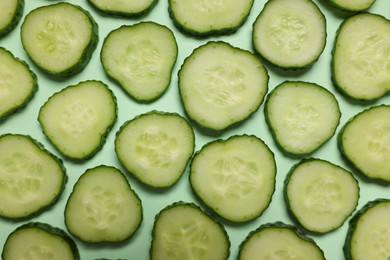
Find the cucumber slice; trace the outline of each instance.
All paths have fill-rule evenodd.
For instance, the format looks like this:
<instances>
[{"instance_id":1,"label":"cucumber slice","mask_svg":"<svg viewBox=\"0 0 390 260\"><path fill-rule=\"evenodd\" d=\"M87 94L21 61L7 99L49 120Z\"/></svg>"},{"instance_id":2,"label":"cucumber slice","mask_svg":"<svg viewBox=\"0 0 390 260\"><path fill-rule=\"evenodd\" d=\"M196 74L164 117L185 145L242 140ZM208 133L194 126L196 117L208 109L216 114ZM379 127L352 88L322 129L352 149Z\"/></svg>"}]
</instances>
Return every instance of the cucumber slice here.
<instances>
[{"instance_id":1,"label":"cucumber slice","mask_svg":"<svg viewBox=\"0 0 390 260\"><path fill-rule=\"evenodd\" d=\"M272 90L272 91L267 97L265 105L265 111L266 121L276 142L281 150L286 153L292 155L300 156L309 154L317 150L333 136L340 121L341 113L337 100L332 93L323 87L314 83L298 81L285 81Z\"/></svg>"},{"instance_id":2,"label":"cucumber slice","mask_svg":"<svg viewBox=\"0 0 390 260\"><path fill-rule=\"evenodd\" d=\"M362 174L369 179L390 182L390 151L389 147L390 139L390 105L380 105L372 107L361 112L352 117L344 126L341 130L339 135L338 142L339 148L344 158L352 164Z\"/></svg>"},{"instance_id":3,"label":"cucumber slice","mask_svg":"<svg viewBox=\"0 0 390 260\"><path fill-rule=\"evenodd\" d=\"M0 193L1 200L0 207L0 217L11 219L19 219L31 217L46 210L56 202L62 193L67 179L66 171L62 161L48 151L32 137L18 134L3 134L0 137Z\"/></svg>"},{"instance_id":4,"label":"cucumber slice","mask_svg":"<svg viewBox=\"0 0 390 260\"><path fill-rule=\"evenodd\" d=\"M385 95L390 92L390 76L389 69L390 59L389 55L390 29L390 21L384 17L376 14L362 13L353 16L347 19L340 25L333 49L332 64L332 78L335 85L338 90L345 95L353 99L368 101L377 99Z\"/></svg>"},{"instance_id":5,"label":"cucumber slice","mask_svg":"<svg viewBox=\"0 0 390 260\"><path fill-rule=\"evenodd\" d=\"M23 14L24 8L24 0L8 0L6 1L1 1L0 4L0 38L4 36L10 32L16 27L20 20Z\"/></svg>"},{"instance_id":6,"label":"cucumber slice","mask_svg":"<svg viewBox=\"0 0 390 260\"><path fill-rule=\"evenodd\" d=\"M81 259L79 253L77 246L71 237L63 230L57 227L51 226L50 224L39 222L29 222L22 225L15 229L7 238L5 242L2 254L2 260L26 259L33 260L52 259L75 260Z\"/></svg>"},{"instance_id":7,"label":"cucumber slice","mask_svg":"<svg viewBox=\"0 0 390 260\"><path fill-rule=\"evenodd\" d=\"M145 102L151 102L163 95L167 89L171 80L171 76L173 67L176 62L178 51L177 43L174 35L168 27L152 22L142 22L134 25L122 26L110 32L104 41L101 52L101 61L106 74L113 80L118 83L121 87L129 96L138 101Z\"/></svg>"},{"instance_id":8,"label":"cucumber slice","mask_svg":"<svg viewBox=\"0 0 390 260\"><path fill-rule=\"evenodd\" d=\"M199 198L210 208L221 217L232 222L244 222L252 220L260 216L270 203L275 189L276 167L274 155L262 140L254 136L244 135L237 135L224 140L219 140L213 141L203 146L201 150L196 153L192 161L190 169L190 182L192 189Z\"/></svg>"},{"instance_id":9,"label":"cucumber slice","mask_svg":"<svg viewBox=\"0 0 390 260\"><path fill-rule=\"evenodd\" d=\"M94 168L89 169L84 172L75 185L72 192L69 197L65 209L65 223L69 232L83 241L93 243L107 242L111 243L124 241L132 236L138 229L142 221L142 203L136 192L132 189L124 175L117 169L110 166L101 165Z\"/></svg>"},{"instance_id":10,"label":"cucumber slice","mask_svg":"<svg viewBox=\"0 0 390 260\"><path fill-rule=\"evenodd\" d=\"M390 250L389 246L390 240L388 234L390 231L390 222L388 221L390 217L390 200L388 199L379 198L368 202L354 215L350 221L343 250L346 260L386 259L388 259L390 255Z\"/></svg>"},{"instance_id":11,"label":"cucumber slice","mask_svg":"<svg viewBox=\"0 0 390 260\"><path fill-rule=\"evenodd\" d=\"M177 28L186 33L196 36L206 36L224 34L231 34L241 27L247 19L253 6L254 0L229 0L219 1L197 0L168 0L168 11L173 22Z\"/></svg>"},{"instance_id":12,"label":"cucumber slice","mask_svg":"<svg viewBox=\"0 0 390 260\"><path fill-rule=\"evenodd\" d=\"M335 230L343 225L345 221L353 212L357 206L359 198L359 184L352 174L341 167L320 159L309 158L305 159L294 165L286 177L284 188L284 196L290 216L296 221L305 229L311 232L323 234Z\"/></svg>"},{"instance_id":13,"label":"cucumber slice","mask_svg":"<svg viewBox=\"0 0 390 260\"><path fill-rule=\"evenodd\" d=\"M103 82L94 80L89 80L67 87L52 95L40 109L38 119L45 135L61 154L70 159L77 160L85 160L90 158L101 149L105 142L105 139L115 122L117 117L117 108L116 99L112 91Z\"/></svg>"},{"instance_id":14,"label":"cucumber slice","mask_svg":"<svg viewBox=\"0 0 390 260\"><path fill-rule=\"evenodd\" d=\"M195 136L193 131L186 119L178 114L156 111L152 111L141 115L124 123L117 133L115 144L115 151L121 163L125 168L128 171L140 181L148 186L156 188L166 188L171 186L177 182L182 175L189 161L193 154L195 146Z\"/></svg>"},{"instance_id":15,"label":"cucumber slice","mask_svg":"<svg viewBox=\"0 0 390 260\"><path fill-rule=\"evenodd\" d=\"M263 101L264 97L268 90L268 83L269 77L266 69L261 62L255 55L248 51L234 47L223 41L215 42L210 41L194 50L192 54L186 58L178 73L179 87L180 95L186 112L190 118L201 126L205 128L217 131L221 131L233 125L243 121L256 112Z\"/></svg>"},{"instance_id":16,"label":"cucumber slice","mask_svg":"<svg viewBox=\"0 0 390 260\"><path fill-rule=\"evenodd\" d=\"M98 25L90 14L79 6L64 2L38 7L27 14L21 27L21 38L23 47L32 60L42 71L55 78L63 78L71 76L83 70L88 63L98 43Z\"/></svg>"},{"instance_id":17,"label":"cucumber slice","mask_svg":"<svg viewBox=\"0 0 390 260\"><path fill-rule=\"evenodd\" d=\"M359 12L364 11L368 9L374 4L376 0L330 0L331 3L336 7L342 10L350 12Z\"/></svg>"},{"instance_id":18,"label":"cucumber slice","mask_svg":"<svg viewBox=\"0 0 390 260\"><path fill-rule=\"evenodd\" d=\"M4 48L0 46L0 121L1 121L26 106L33 97L38 89L38 84L36 74L32 71L30 69L27 63L17 58L10 52Z\"/></svg>"},{"instance_id":19,"label":"cucumber slice","mask_svg":"<svg viewBox=\"0 0 390 260\"><path fill-rule=\"evenodd\" d=\"M308 67L318 60L324 49L326 44L326 22L325 17L316 4L310 0L269 0L265 5L253 24L252 38L255 51L263 58L275 66L284 69L300 69Z\"/></svg>"},{"instance_id":20,"label":"cucumber slice","mask_svg":"<svg viewBox=\"0 0 390 260\"><path fill-rule=\"evenodd\" d=\"M131 18L138 18L145 15L149 13L158 2L158 0L140 0L134 1L112 0L88 0L89 3L96 9L104 14L113 15Z\"/></svg>"},{"instance_id":21,"label":"cucumber slice","mask_svg":"<svg viewBox=\"0 0 390 260\"><path fill-rule=\"evenodd\" d=\"M186 203L180 201L167 206L156 215L152 233L152 239L150 251L150 259L169 260L195 259L210 260L221 260L228 259L230 252L230 243L228 235L224 227L218 222L205 213L196 205L192 203Z\"/></svg>"},{"instance_id":22,"label":"cucumber slice","mask_svg":"<svg viewBox=\"0 0 390 260\"><path fill-rule=\"evenodd\" d=\"M325 260L324 254L321 248L316 243L314 240L308 237L294 226L279 221L274 223L267 223L262 225L255 230L250 232L248 235L240 245L238 260L261 259L288 259L311 260Z\"/></svg>"}]
</instances>

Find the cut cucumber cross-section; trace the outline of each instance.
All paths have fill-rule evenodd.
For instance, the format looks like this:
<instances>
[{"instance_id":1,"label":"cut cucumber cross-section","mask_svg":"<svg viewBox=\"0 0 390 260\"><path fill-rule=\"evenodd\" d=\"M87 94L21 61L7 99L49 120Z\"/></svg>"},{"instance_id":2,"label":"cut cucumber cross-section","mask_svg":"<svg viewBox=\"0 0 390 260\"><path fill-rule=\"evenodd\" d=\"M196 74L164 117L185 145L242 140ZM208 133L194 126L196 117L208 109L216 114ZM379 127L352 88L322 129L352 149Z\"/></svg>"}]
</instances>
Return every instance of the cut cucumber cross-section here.
<instances>
[{"instance_id":1,"label":"cut cucumber cross-section","mask_svg":"<svg viewBox=\"0 0 390 260\"><path fill-rule=\"evenodd\" d=\"M229 256L230 241L224 226L212 218L193 203L188 203L180 201L167 206L156 215L152 233L152 240L150 252L150 260L174 260L191 259L214 260L226 260Z\"/></svg>"},{"instance_id":2,"label":"cut cucumber cross-section","mask_svg":"<svg viewBox=\"0 0 390 260\"><path fill-rule=\"evenodd\" d=\"M268 90L268 83L269 77L267 71L261 62L255 55L248 51L232 46L228 43L221 41L216 42L210 41L194 50L185 60L178 73L179 87L180 95L186 112L191 119L204 128L216 131L221 131L233 125L243 121L258 110Z\"/></svg>"},{"instance_id":3,"label":"cut cucumber cross-section","mask_svg":"<svg viewBox=\"0 0 390 260\"><path fill-rule=\"evenodd\" d=\"M265 144L262 140L255 136L243 135L237 135L225 140L212 141L204 146L195 154L190 167L190 183L192 188L195 193L206 205L223 218L232 222L244 222L255 219L260 216L270 203L275 189L276 165L273 153Z\"/></svg>"},{"instance_id":4,"label":"cut cucumber cross-section","mask_svg":"<svg viewBox=\"0 0 390 260\"><path fill-rule=\"evenodd\" d=\"M334 230L340 227L356 208L359 200L359 185L357 181L351 173L336 165L324 160L309 158L301 161L292 167L285 180L284 195L290 215L304 228L312 232L323 234Z\"/></svg>"},{"instance_id":5,"label":"cut cucumber cross-section","mask_svg":"<svg viewBox=\"0 0 390 260\"><path fill-rule=\"evenodd\" d=\"M171 186L177 182L184 172L188 162L192 156L195 146L195 135L190 125L185 118L175 113L171 113L156 111L152 111L141 115L124 123L117 134L115 142L115 151L122 165L134 176L143 183L151 187L160 188L166 188Z\"/></svg>"},{"instance_id":6,"label":"cut cucumber cross-section","mask_svg":"<svg viewBox=\"0 0 390 260\"><path fill-rule=\"evenodd\" d=\"M390 21L384 17L376 14L368 13L359 13L347 19L340 25L333 49L332 64L332 75L333 81L338 90L347 96L353 99L368 101L377 99L385 95L390 92L390 57L389 53L390 43Z\"/></svg>"},{"instance_id":7,"label":"cut cucumber cross-section","mask_svg":"<svg viewBox=\"0 0 390 260\"><path fill-rule=\"evenodd\" d=\"M17 25L22 17L24 9L24 0L8 0L4 1L0 1L0 38L4 36L13 30Z\"/></svg>"},{"instance_id":8,"label":"cut cucumber cross-section","mask_svg":"<svg viewBox=\"0 0 390 260\"><path fill-rule=\"evenodd\" d=\"M54 94L44 103L39 112L38 119L45 135L55 146L62 154L68 158L76 160L84 160L90 158L101 149L109 132L116 121L117 115L117 106L116 99L112 91L103 82L94 80L80 82L76 85L69 86Z\"/></svg>"},{"instance_id":9,"label":"cut cucumber cross-section","mask_svg":"<svg viewBox=\"0 0 390 260\"><path fill-rule=\"evenodd\" d=\"M27 63L17 58L10 52L2 47L0 47L0 121L3 120L13 113L27 105L27 104L33 97L38 89L38 83L36 75L33 71L31 71Z\"/></svg>"},{"instance_id":10,"label":"cut cucumber cross-section","mask_svg":"<svg viewBox=\"0 0 390 260\"><path fill-rule=\"evenodd\" d=\"M345 11L352 12L359 12L364 11L368 9L374 4L376 0L330 0L331 3L338 8Z\"/></svg>"},{"instance_id":11,"label":"cut cucumber cross-section","mask_svg":"<svg viewBox=\"0 0 390 260\"><path fill-rule=\"evenodd\" d=\"M288 154L297 156L304 155L311 153L318 149L333 136L340 121L341 113L337 100L333 94L325 88L314 83L298 81L286 81L276 86L267 97L265 105L265 110L266 121L276 142L281 150Z\"/></svg>"},{"instance_id":12,"label":"cut cucumber cross-section","mask_svg":"<svg viewBox=\"0 0 390 260\"><path fill-rule=\"evenodd\" d=\"M65 210L65 223L69 232L83 241L93 243L107 242L111 243L123 241L131 237L138 229L142 220L142 205L141 200L129 184L125 176L116 168L109 166L102 165L87 170L79 179L75 185L73 190L68 199Z\"/></svg>"},{"instance_id":13,"label":"cut cucumber cross-section","mask_svg":"<svg viewBox=\"0 0 390 260\"><path fill-rule=\"evenodd\" d=\"M0 208L0 217L12 219L18 219L30 217L39 213L53 205L57 201L63 190L67 181L67 177L65 169L61 161L47 150L43 148L43 146L30 136L15 134L5 134L0 137L0 195L1 199Z\"/></svg>"},{"instance_id":14,"label":"cut cucumber cross-section","mask_svg":"<svg viewBox=\"0 0 390 260\"><path fill-rule=\"evenodd\" d=\"M169 0L168 10L171 18L177 27L184 32L197 36L207 36L219 34L227 34L235 32L242 25L243 25L249 15L254 2L254 0L219 0L215 1L205 0Z\"/></svg>"},{"instance_id":15,"label":"cut cucumber cross-section","mask_svg":"<svg viewBox=\"0 0 390 260\"><path fill-rule=\"evenodd\" d=\"M317 60L324 50L326 43L326 22L325 17L322 12L312 0L269 0L265 5L253 25L253 44L256 51L266 60L272 64L283 69L301 69L313 64Z\"/></svg>"},{"instance_id":16,"label":"cut cucumber cross-section","mask_svg":"<svg viewBox=\"0 0 390 260\"><path fill-rule=\"evenodd\" d=\"M145 102L150 102L158 98L164 94L168 87L171 80L172 70L177 58L178 52L178 46L174 34L168 27L152 22L143 22L133 25L124 25L110 32L104 41L101 52L101 60L104 70L109 77L118 83L129 96L138 101Z\"/></svg>"},{"instance_id":17,"label":"cut cucumber cross-section","mask_svg":"<svg viewBox=\"0 0 390 260\"><path fill-rule=\"evenodd\" d=\"M158 2L158 0L138 0L134 1L112 0L88 0L89 3L98 10L103 13L110 15L123 16L123 17L136 18L148 14Z\"/></svg>"},{"instance_id":18,"label":"cut cucumber cross-section","mask_svg":"<svg viewBox=\"0 0 390 260\"><path fill-rule=\"evenodd\" d=\"M81 71L89 62L98 42L98 25L90 14L85 10L78 6L65 2L58 3L39 7L27 14L21 27L21 38L23 47L29 56L40 69L55 78L63 78L71 76Z\"/></svg>"}]
</instances>

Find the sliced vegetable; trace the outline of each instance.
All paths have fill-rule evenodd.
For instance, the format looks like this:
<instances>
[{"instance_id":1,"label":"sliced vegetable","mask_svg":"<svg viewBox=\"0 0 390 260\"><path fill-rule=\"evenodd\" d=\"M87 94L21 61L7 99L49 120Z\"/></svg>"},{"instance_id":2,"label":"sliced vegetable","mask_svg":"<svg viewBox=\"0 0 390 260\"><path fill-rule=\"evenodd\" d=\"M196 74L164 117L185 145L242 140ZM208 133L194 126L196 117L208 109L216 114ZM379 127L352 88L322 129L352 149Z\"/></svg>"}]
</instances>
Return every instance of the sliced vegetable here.
<instances>
[{"instance_id":1,"label":"sliced vegetable","mask_svg":"<svg viewBox=\"0 0 390 260\"><path fill-rule=\"evenodd\" d=\"M106 242L114 243L123 241L131 237L138 229L142 221L142 203L136 192L132 189L124 175L116 168L109 166L102 165L86 170L76 183L72 192L70 195L65 208L65 224L70 233L85 242L95 243Z\"/></svg>"},{"instance_id":2,"label":"sliced vegetable","mask_svg":"<svg viewBox=\"0 0 390 260\"><path fill-rule=\"evenodd\" d=\"M254 49L266 60L275 66L285 69L300 69L308 67L318 60L324 49L326 44L326 19L322 12L312 0L271 0L266 2L265 6L258 16L253 25L253 30L252 34Z\"/></svg>"},{"instance_id":3,"label":"sliced vegetable","mask_svg":"<svg viewBox=\"0 0 390 260\"><path fill-rule=\"evenodd\" d=\"M354 215L350 221L350 223L343 249L346 260L386 259L388 259L390 255L390 250L389 246L390 240L389 236L390 228L390 222L388 221L390 217L390 200L380 198L368 202Z\"/></svg>"},{"instance_id":4,"label":"sliced vegetable","mask_svg":"<svg viewBox=\"0 0 390 260\"><path fill-rule=\"evenodd\" d=\"M340 25L333 49L332 64L332 76L335 86L345 95L353 99L362 100L374 100L379 98L390 92L390 77L389 68L390 58L388 53L389 49L390 35L390 21L384 17L377 14L365 13L359 13L347 19Z\"/></svg>"},{"instance_id":5,"label":"sliced vegetable","mask_svg":"<svg viewBox=\"0 0 390 260\"><path fill-rule=\"evenodd\" d=\"M0 121L3 120L20 109L26 106L33 97L38 89L38 83L36 75L33 71L31 71L27 63L15 57L11 52L0 46Z\"/></svg>"},{"instance_id":6,"label":"sliced vegetable","mask_svg":"<svg viewBox=\"0 0 390 260\"><path fill-rule=\"evenodd\" d=\"M344 126L340 132L338 141L340 151L345 158L367 178L372 179L390 182L390 151L389 147L390 139L390 105L380 105L372 107L361 112L352 117Z\"/></svg>"},{"instance_id":7,"label":"sliced vegetable","mask_svg":"<svg viewBox=\"0 0 390 260\"><path fill-rule=\"evenodd\" d=\"M266 99L265 108L266 121L276 142L281 150L287 154L296 155L305 155L313 152L317 150L333 136L340 121L341 113L337 100L333 94L325 88L314 83L299 81L285 81L272 90Z\"/></svg>"},{"instance_id":8,"label":"sliced vegetable","mask_svg":"<svg viewBox=\"0 0 390 260\"><path fill-rule=\"evenodd\" d=\"M62 193L67 179L66 171L61 161L47 150L37 141L29 136L17 134L4 134L0 136L0 195L1 199L0 208L0 217L11 219L19 219L31 217L46 210L56 202Z\"/></svg>"},{"instance_id":9,"label":"sliced vegetable","mask_svg":"<svg viewBox=\"0 0 390 260\"><path fill-rule=\"evenodd\" d=\"M331 3L338 8L345 11L352 12L359 12L364 11L368 9L374 4L376 0L330 0Z\"/></svg>"},{"instance_id":10,"label":"sliced vegetable","mask_svg":"<svg viewBox=\"0 0 390 260\"><path fill-rule=\"evenodd\" d=\"M340 227L356 208L359 200L359 184L352 174L341 167L327 161L313 158L305 159L294 165L286 177L284 189L284 196L288 210L293 219L299 223L301 227L309 231L322 234L332 231Z\"/></svg>"},{"instance_id":11,"label":"sliced vegetable","mask_svg":"<svg viewBox=\"0 0 390 260\"><path fill-rule=\"evenodd\" d=\"M312 260L319 260L317 259L325 260L324 254L321 248L317 245L315 241L307 236L294 226L278 221L274 223L265 223L255 230L250 232L243 242L240 245L238 260L261 259L289 259Z\"/></svg>"},{"instance_id":12,"label":"sliced vegetable","mask_svg":"<svg viewBox=\"0 0 390 260\"><path fill-rule=\"evenodd\" d=\"M55 78L64 78L69 77L83 70L89 62L98 42L98 25L88 11L85 10L79 6L64 2L60 2L54 4L38 7L27 14L21 27L21 38L23 47L34 63L43 71Z\"/></svg>"},{"instance_id":13,"label":"sliced vegetable","mask_svg":"<svg viewBox=\"0 0 390 260\"><path fill-rule=\"evenodd\" d=\"M222 41L214 42L210 41L194 50L191 55L186 58L178 73L180 95L186 112L190 118L202 127L217 131L221 131L233 125L243 121L256 112L262 102L268 90L268 83L269 77L266 69L261 62L255 55L248 51L234 47L227 43Z\"/></svg>"},{"instance_id":14,"label":"sliced vegetable","mask_svg":"<svg viewBox=\"0 0 390 260\"><path fill-rule=\"evenodd\" d=\"M50 141L62 154L68 158L76 160L82 160L89 159L101 149L105 142L105 139L115 122L117 117L117 108L116 99L112 91L103 82L94 80L89 80L65 88L51 96L41 108L39 112L38 119L45 135Z\"/></svg>"},{"instance_id":15,"label":"sliced vegetable","mask_svg":"<svg viewBox=\"0 0 390 260\"><path fill-rule=\"evenodd\" d=\"M193 259L212 260L221 260L228 259L229 255L230 242L227 232L223 226L204 212L196 205L192 203L176 202L162 209L156 216L153 228L150 255L150 259L169 260Z\"/></svg>"},{"instance_id":16,"label":"sliced vegetable","mask_svg":"<svg viewBox=\"0 0 390 260\"><path fill-rule=\"evenodd\" d=\"M4 245L2 255L2 259L6 260L23 259L35 260L50 259L77 260L80 259L79 252L77 246L71 237L63 230L57 227L51 226L50 224L39 222L29 222L22 225L15 229L7 238Z\"/></svg>"},{"instance_id":17,"label":"sliced vegetable","mask_svg":"<svg viewBox=\"0 0 390 260\"><path fill-rule=\"evenodd\" d=\"M199 198L210 208L220 216L227 220L234 222L243 222L255 219L263 213L270 203L275 189L276 165L273 153L262 140L255 136L243 135L237 135L224 140L219 140L213 141L203 146L201 150L196 153L192 161L190 169L190 182L192 189Z\"/></svg>"},{"instance_id":18,"label":"sliced vegetable","mask_svg":"<svg viewBox=\"0 0 390 260\"><path fill-rule=\"evenodd\" d=\"M9 0L5 1L1 1L0 4L0 38L3 37L14 29L17 25L22 17L24 9L24 0Z\"/></svg>"},{"instance_id":19,"label":"sliced vegetable","mask_svg":"<svg viewBox=\"0 0 390 260\"><path fill-rule=\"evenodd\" d=\"M158 98L164 94L168 87L171 79L172 70L177 58L178 50L177 42L173 33L168 27L152 22L142 22L134 25L124 25L110 32L104 41L101 52L101 61L105 71L110 78L117 82L128 95L137 101L150 102Z\"/></svg>"},{"instance_id":20,"label":"sliced vegetable","mask_svg":"<svg viewBox=\"0 0 390 260\"><path fill-rule=\"evenodd\" d=\"M185 118L175 113L171 113L156 111L152 111L141 115L124 123L117 134L115 142L115 151L121 163L125 168L128 171L143 183L149 186L157 188L166 188L176 183L182 175L195 149L195 138L194 133L190 125Z\"/></svg>"},{"instance_id":21,"label":"sliced vegetable","mask_svg":"<svg viewBox=\"0 0 390 260\"><path fill-rule=\"evenodd\" d=\"M126 17L133 18L137 18L147 14L151 11L158 2L158 0L140 0L134 1L112 0L88 0L89 3L95 8L101 12L109 15L113 15Z\"/></svg>"},{"instance_id":22,"label":"sliced vegetable","mask_svg":"<svg viewBox=\"0 0 390 260\"><path fill-rule=\"evenodd\" d=\"M193 0L168 0L168 11L173 22L181 31L197 36L207 36L221 34L229 34L234 32L242 26L245 22L250 13L254 0L239 0L241 1L233 0L217 1Z\"/></svg>"}]
</instances>

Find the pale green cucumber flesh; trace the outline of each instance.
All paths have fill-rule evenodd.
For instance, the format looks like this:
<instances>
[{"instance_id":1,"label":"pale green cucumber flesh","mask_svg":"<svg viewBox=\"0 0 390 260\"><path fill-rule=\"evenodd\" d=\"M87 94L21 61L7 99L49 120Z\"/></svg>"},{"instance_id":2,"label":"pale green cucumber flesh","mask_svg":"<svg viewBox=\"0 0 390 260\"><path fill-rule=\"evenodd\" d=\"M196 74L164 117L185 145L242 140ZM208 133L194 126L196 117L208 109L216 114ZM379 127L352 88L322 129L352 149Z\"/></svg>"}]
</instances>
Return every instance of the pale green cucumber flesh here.
<instances>
[{"instance_id":1,"label":"pale green cucumber flesh","mask_svg":"<svg viewBox=\"0 0 390 260\"><path fill-rule=\"evenodd\" d=\"M151 11L156 4L157 4L158 0L142 0L132 1L110 0L89 0L89 3L98 10L102 12L110 15L114 15L133 18L139 17L145 15Z\"/></svg>"},{"instance_id":2,"label":"pale green cucumber flesh","mask_svg":"<svg viewBox=\"0 0 390 260\"><path fill-rule=\"evenodd\" d=\"M374 4L376 0L330 0L331 3L342 10L350 12L359 12L364 11L368 9Z\"/></svg>"},{"instance_id":3,"label":"pale green cucumber flesh","mask_svg":"<svg viewBox=\"0 0 390 260\"><path fill-rule=\"evenodd\" d=\"M6 1L1 1L0 4L0 38L4 36L13 30L17 25L21 18L23 14L24 6L24 0L8 0Z\"/></svg>"}]
</instances>

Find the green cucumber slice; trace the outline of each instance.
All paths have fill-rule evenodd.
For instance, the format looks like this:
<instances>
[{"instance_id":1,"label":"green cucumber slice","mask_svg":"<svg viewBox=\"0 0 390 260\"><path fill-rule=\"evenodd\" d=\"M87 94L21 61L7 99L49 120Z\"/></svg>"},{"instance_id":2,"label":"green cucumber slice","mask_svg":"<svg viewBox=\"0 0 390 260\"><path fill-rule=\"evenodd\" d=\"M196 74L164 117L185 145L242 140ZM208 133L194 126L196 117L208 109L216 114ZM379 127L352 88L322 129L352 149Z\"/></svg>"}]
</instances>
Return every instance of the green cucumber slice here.
<instances>
[{"instance_id":1,"label":"green cucumber slice","mask_svg":"<svg viewBox=\"0 0 390 260\"><path fill-rule=\"evenodd\" d=\"M263 224L255 230L251 231L240 245L238 260L263 259L288 259L311 260L325 260L324 254L321 248L316 243L314 240L308 237L302 232L294 226L279 221L277 222Z\"/></svg>"},{"instance_id":2,"label":"green cucumber slice","mask_svg":"<svg viewBox=\"0 0 390 260\"><path fill-rule=\"evenodd\" d=\"M377 0L330 0L331 3L336 7L342 10L350 12L360 12L368 10L375 2Z\"/></svg>"},{"instance_id":3,"label":"green cucumber slice","mask_svg":"<svg viewBox=\"0 0 390 260\"><path fill-rule=\"evenodd\" d=\"M169 260L195 259L210 260L223 260L228 259L230 252L229 253L230 243L229 238L224 226L212 218L203 211L195 204L180 201L167 206L156 215L152 233L152 239L150 251L150 259Z\"/></svg>"},{"instance_id":4,"label":"green cucumber slice","mask_svg":"<svg viewBox=\"0 0 390 260\"><path fill-rule=\"evenodd\" d=\"M266 69L261 62L255 55L248 51L234 47L228 43L221 41L216 42L210 41L194 50L184 61L178 73L179 86L180 96L186 112L191 119L202 127L208 129L216 131L222 131L233 125L246 120L251 115L258 110L268 90L268 83L269 77Z\"/></svg>"},{"instance_id":5,"label":"green cucumber slice","mask_svg":"<svg viewBox=\"0 0 390 260\"><path fill-rule=\"evenodd\" d=\"M377 99L385 95L390 92L390 60L389 56L390 28L390 21L384 17L376 14L366 13L361 13L353 16L347 19L340 25L333 48L332 63L332 78L336 88L348 97L358 100L368 101Z\"/></svg>"},{"instance_id":6,"label":"green cucumber slice","mask_svg":"<svg viewBox=\"0 0 390 260\"><path fill-rule=\"evenodd\" d=\"M89 12L78 6L65 2L61 2L36 8L26 15L21 27L21 38L23 47L32 60L42 71L55 78L63 78L71 76L83 70L88 63L98 43L98 26Z\"/></svg>"},{"instance_id":7,"label":"green cucumber slice","mask_svg":"<svg viewBox=\"0 0 390 260\"><path fill-rule=\"evenodd\" d=\"M366 202L358 212L354 215L350 221L343 249L346 260L387 259L390 257L389 239L390 225L389 218L390 220L390 199L379 198Z\"/></svg>"},{"instance_id":8,"label":"green cucumber slice","mask_svg":"<svg viewBox=\"0 0 390 260\"><path fill-rule=\"evenodd\" d=\"M390 105L378 105L367 109L353 116L343 127L340 132L338 138L338 146L344 158L349 162L364 176L371 180L377 180L386 182L390 182L390 149L389 145L390 141Z\"/></svg>"},{"instance_id":9,"label":"green cucumber slice","mask_svg":"<svg viewBox=\"0 0 390 260\"><path fill-rule=\"evenodd\" d=\"M220 140L212 141L202 147L195 155L191 163L190 170L190 181L191 187L195 194L210 208L217 214L223 218L232 222L244 222L252 220L260 216L270 203L275 189L276 165L274 155L262 140L255 136L243 135L237 135L224 140Z\"/></svg>"},{"instance_id":10,"label":"green cucumber slice","mask_svg":"<svg viewBox=\"0 0 390 260\"><path fill-rule=\"evenodd\" d=\"M138 18L147 14L151 11L158 2L158 0L140 0L134 1L112 0L88 0L89 3L96 9L101 12L105 14L125 17L132 18Z\"/></svg>"},{"instance_id":11,"label":"green cucumber slice","mask_svg":"<svg viewBox=\"0 0 390 260\"><path fill-rule=\"evenodd\" d=\"M178 51L177 43L174 34L168 27L152 22L141 22L134 25L124 25L110 32L105 39L101 51L101 60L104 70L109 77L120 85L120 86L129 96L138 101L143 102L150 102L155 100L164 94L168 87L171 80L172 71L177 59Z\"/></svg>"},{"instance_id":12,"label":"green cucumber slice","mask_svg":"<svg viewBox=\"0 0 390 260\"><path fill-rule=\"evenodd\" d=\"M142 203L136 192L132 189L125 176L116 168L109 166L102 165L86 170L78 180L75 185L72 192L69 197L65 209L65 224L70 233L85 242L94 243L108 242L109 243L115 243L123 241L131 237L138 229L142 221Z\"/></svg>"},{"instance_id":13,"label":"green cucumber slice","mask_svg":"<svg viewBox=\"0 0 390 260\"><path fill-rule=\"evenodd\" d=\"M22 225L15 229L7 238L4 245L2 255L3 260L26 259L33 260L54 259L73 260L77 260L81 258L76 244L70 236L63 230L46 223L38 222L29 222Z\"/></svg>"},{"instance_id":14,"label":"green cucumber slice","mask_svg":"<svg viewBox=\"0 0 390 260\"><path fill-rule=\"evenodd\" d=\"M286 177L284 187L284 196L290 216L299 223L300 226L311 232L322 234L335 230L343 225L345 221L353 212L357 206L359 198L359 184L352 174L341 167L324 160L312 158L301 160L301 161L293 166Z\"/></svg>"},{"instance_id":15,"label":"green cucumber slice","mask_svg":"<svg viewBox=\"0 0 390 260\"><path fill-rule=\"evenodd\" d=\"M193 131L186 119L178 114L158 111L152 111L141 115L124 123L117 133L115 143L115 151L121 163L125 168L130 173L143 183L151 187L158 188L166 188L171 186L177 182L183 174L188 162L192 156L195 148L195 136Z\"/></svg>"},{"instance_id":16,"label":"green cucumber slice","mask_svg":"<svg viewBox=\"0 0 390 260\"><path fill-rule=\"evenodd\" d=\"M31 217L46 210L56 202L62 193L67 181L66 171L61 160L47 150L37 141L29 136L17 134L4 134L0 136L0 195L1 199L0 208L0 217L11 219L19 219Z\"/></svg>"},{"instance_id":17,"label":"green cucumber slice","mask_svg":"<svg viewBox=\"0 0 390 260\"><path fill-rule=\"evenodd\" d=\"M325 17L322 12L312 0L269 0L265 5L263 9L258 16L253 25L252 39L255 51L259 54L266 60L275 66L284 69L302 69L311 65L318 60L324 49L326 44L326 22Z\"/></svg>"},{"instance_id":18,"label":"green cucumber slice","mask_svg":"<svg viewBox=\"0 0 390 260\"><path fill-rule=\"evenodd\" d=\"M317 150L334 135L341 117L341 113L338 102L334 95L325 88L314 83L298 81L285 81L275 87L267 97L265 105L265 110L266 121L276 142L281 150L289 155L300 156L309 154Z\"/></svg>"},{"instance_id":19,"label":"green cucumber slice","mask_svg":"<svg viewBox=\"0 0 390 260\"><path fill-rule=\"evenodd\" d=\"M22 17L24 9L24 0L8 0L6 1L1 1L0 4L0 38L4 37L7 34L13 30L17 25Z\"/></svg>"},{"instance_id":20,"label":"green cucumber slice","mask_svg":"<svg viewBox=\"0 0 390 260\"><path fill-rule=\"evenodd\" d=\"M254 0L229 0L219 1L197 0L168 0L168 10L171 18L176 27L182 31L191 35L204 37L206 36L222 34L231 34L241 27L247 19L253 6Z\"/></svg>"},{"instance_id":21,"label":"green cucumber slice","mask_svg":"<svg viewBox=\"0 0 390 260\"><path fill-rule=\"evenodd\" d=\"M94 80L82 81L76 85L69 86L54 94L50 97L40 109L38 117L39 122L45 135L61 154L70 159L77 160L85 160L90 158L98 152L105 143L105 139L116 121L117 115L117 107L116 98L107 85L100 81Z\"/></svg>"},{"instance_id":22,"label":"green cucumber slice","mask_svg":"<svg viewBox=\"0 0 390 260\"><path fill-rule=\"evenodd\" d=\"M36 74L30 70L28 64L14 56L11 52L0 46L0 121L4 120L10 115L25 107L35 94L38 89L38 83Z\"/></svg>"}]
</instances>

